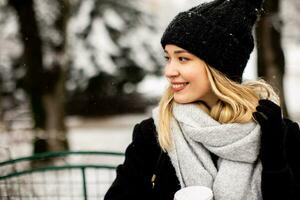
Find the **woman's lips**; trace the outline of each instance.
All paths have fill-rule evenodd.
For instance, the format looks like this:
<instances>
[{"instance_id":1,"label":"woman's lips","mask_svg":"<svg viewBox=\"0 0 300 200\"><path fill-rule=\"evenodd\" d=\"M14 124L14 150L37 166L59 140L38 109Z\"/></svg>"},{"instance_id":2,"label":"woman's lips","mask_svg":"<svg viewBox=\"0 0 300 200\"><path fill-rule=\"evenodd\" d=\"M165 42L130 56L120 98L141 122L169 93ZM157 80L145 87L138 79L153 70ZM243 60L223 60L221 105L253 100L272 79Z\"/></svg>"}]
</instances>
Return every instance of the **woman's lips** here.
<instances>
[{"instance_id":1,"label":"woman's lips","mask_svg":"<svg viewBox=\"0 0 300 200\"><path fill-rule=\"evenodd\" d=\"M185 83L171 83L172 89L174 92L178 92L184 89L188 83L187 82Z\"/></svg>"}]
</instances>

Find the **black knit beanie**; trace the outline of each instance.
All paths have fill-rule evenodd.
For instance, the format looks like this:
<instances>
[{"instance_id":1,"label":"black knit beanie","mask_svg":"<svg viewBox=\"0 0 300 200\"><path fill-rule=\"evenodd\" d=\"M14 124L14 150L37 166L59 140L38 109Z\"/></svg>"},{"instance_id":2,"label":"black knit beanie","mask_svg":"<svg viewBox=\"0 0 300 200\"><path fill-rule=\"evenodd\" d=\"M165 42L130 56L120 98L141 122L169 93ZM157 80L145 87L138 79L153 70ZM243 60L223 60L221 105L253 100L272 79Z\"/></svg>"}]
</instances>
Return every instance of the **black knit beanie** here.
<instances>
[{"instance_id":1,"label":"black knit beanie","mask_svg":"<svg viewBox=\"0 0 300 200\"><path fill-rule=\"evenodd\" d=\"M203 60L212 67L220 71L226 75L232 80L240 83L242 80L242 75L251 53L254 47L254 41L252 33L253 27L262 8L262 0L215 0L211 2L201 4L177 15L169 25L163 35L161 41L163 48L168 44L174 44L188 51Z\"/></svg>"}]
</instances>

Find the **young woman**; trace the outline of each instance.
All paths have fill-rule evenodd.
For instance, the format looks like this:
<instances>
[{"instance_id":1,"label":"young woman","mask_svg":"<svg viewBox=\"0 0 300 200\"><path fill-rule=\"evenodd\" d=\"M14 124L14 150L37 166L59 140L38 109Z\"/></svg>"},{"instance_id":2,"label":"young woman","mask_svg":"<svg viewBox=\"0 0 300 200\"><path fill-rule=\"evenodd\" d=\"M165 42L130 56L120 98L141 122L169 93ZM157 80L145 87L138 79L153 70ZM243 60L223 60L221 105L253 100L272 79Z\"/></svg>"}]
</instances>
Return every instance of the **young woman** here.
<instances>
[{"instance_id":1,"label":"young woman","mask_svg":"<svg viewBox=\"0 0 300 200\"><path fill-rule=\"evenodd\" d=\"M127 148L124 163L117 168L117 177L105 196L105 200L138 199L173 200L175 192L182 188L195 185L205 186L212 189L215 200L270 200L276 199L289 200L300 199L300 133L298 124L287 119L283 120L278 97L270 86L263 81L254 81L242 82L242 74L254 46L252 29L262 4L261 0L216 0L209 3L202 4L187 11L178 14L165 31L161 41L166 55L165 77L169 80L170 85L162 98L158 107L153 110L152 118L147 119L136 125L133 132L133 141Z\"/></svg>"}]
</instances>

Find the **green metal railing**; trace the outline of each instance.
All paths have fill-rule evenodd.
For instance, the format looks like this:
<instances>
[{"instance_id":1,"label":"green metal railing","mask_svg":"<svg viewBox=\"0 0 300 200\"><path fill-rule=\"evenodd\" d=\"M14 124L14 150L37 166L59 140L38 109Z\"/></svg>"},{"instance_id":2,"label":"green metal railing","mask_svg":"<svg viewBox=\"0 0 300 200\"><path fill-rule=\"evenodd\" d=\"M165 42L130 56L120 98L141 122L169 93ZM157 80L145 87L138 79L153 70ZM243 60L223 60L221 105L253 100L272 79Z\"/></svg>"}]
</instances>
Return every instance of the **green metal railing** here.
<instances>
[{"instance_id":1,"label":"green metal railing","mask_svg":"<svg viewBox=\"0 0 300 200\"><path fill-rule=\"evenodd\" d=\"M95 199L102 199L105 193L115 177L115 170L117 165L121 162L124 157L124 153L114 152L82 151L68 151L66 152L49 152L21 158L9 160L0 163L0 199L5 199L9 200L14 199L60 199L68 200L75 199L82 199L86 200ZM78 157L85 157L79 159L82 163L78 162Z\"/></svg>"}]
</instances>

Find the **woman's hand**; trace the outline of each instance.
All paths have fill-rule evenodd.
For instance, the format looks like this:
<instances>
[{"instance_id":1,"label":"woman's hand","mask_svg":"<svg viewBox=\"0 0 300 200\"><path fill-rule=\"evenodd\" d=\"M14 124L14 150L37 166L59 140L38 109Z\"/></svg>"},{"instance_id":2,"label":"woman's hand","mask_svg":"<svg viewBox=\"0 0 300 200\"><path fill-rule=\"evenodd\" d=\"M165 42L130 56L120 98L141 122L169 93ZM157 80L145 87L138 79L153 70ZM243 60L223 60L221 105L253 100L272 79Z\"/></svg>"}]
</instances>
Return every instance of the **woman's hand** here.
<instances>
[{"instance_id":1,"label":"woman's hand","mask_svg":"<svg viewBox=\"0 0 300 200\"><path fill-rule=\"evenodd\" d=\"M286 159L284 149L284 143L285 133L284 122L282 116L281 108L276 104L269 100L259 100L259 104L256 108L256 112L253 113L253 116L260 125L262 130L261 141L261 151L260 151L262 163L264 167L269 170L276 170L284 168L286 165Z\"/></svg>"}]
</instances>

